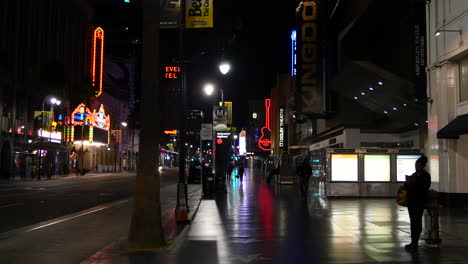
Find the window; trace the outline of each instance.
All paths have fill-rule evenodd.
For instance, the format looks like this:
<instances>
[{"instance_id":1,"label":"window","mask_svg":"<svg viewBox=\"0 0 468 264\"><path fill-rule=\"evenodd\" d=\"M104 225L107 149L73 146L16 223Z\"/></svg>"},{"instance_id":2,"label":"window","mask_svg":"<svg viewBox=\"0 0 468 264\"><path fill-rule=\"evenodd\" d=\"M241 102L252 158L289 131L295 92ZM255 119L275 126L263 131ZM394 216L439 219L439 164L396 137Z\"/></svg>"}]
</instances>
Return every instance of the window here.
<instances>
[{"instance_id":1,"label":"window","mask_svg":"<svg viewBox=\"0 0 468 264\"><path fill-rule=\"evenodd\" d=\"M459 66L459 73L460 85L459 90L460 102L467 101L468 101L468 57L465 57L460 61Z\"/></svg>"}]
</instances>

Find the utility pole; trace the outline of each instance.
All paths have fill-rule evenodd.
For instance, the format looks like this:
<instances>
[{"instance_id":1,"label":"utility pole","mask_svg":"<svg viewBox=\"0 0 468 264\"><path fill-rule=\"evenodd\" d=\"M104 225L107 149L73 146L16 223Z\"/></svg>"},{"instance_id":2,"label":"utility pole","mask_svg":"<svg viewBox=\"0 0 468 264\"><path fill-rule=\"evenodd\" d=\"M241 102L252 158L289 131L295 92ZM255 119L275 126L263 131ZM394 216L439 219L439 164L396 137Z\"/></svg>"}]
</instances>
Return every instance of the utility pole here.
<instances>
[{"instance_id":1,"label":"utility pole","mask_svg":"<svg viewBox=\"0 0 468 264\"><path fill-rule=\"evenodd\" d=\"M143 17L142 22L143 37L142 42L142 79L140 113L141 127L140 141L139 145L140 153L137 169L136 184L136 188L134 200L134 206L128 238L128 246L130 250L154 250L165 245L165 241L161 218L160 191L160 176L157 167L158 160L154 156L154 152L159 153L160 129L160 124L159 105L154 103L159 101L159 78L160 74L159 65L159 52L160 2L153 0L142 0L142 6Z\"/></svg>"},{"instance_id":2,"label":"utility pole","mask_svg":"<svg viewBox=\"0 0 468 264\"><path fill-rule=\"evenodd\" d=\"M184 17L183 13L185 9L185 5L184 1L181 1L181 14L179 20L179 45L178 50L179 54L179 63L182 65L181 70L182 72L180 86L181 84L180 95L181 104L180 106L181 110L180 114L179 141L179 181L177 185L177 202L175 210L176 216L176 221L180 223L187 222L189 221L186 213L188 213L188 200L186 179L185 175L186 161L185 157L186 155L186 145L185 147L186 139L185 119L186 105L186 79L187 75L186 72L187 68L184 62L184 49L183 40L184 32L183 17Z\"/></svg>"}]
</instances>

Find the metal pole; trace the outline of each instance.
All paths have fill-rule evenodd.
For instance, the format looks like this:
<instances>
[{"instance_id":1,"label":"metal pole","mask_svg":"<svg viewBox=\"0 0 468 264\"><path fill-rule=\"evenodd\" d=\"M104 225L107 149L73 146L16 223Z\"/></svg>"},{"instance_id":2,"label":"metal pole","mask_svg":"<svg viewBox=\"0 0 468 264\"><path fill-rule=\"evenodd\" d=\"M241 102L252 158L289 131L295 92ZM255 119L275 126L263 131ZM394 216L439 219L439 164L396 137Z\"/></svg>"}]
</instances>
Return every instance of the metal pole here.
<instances>
[{"instance_id":1,"label":"metal pole","mask_svg":"<svg viewBox=\"0 0 468 264\"><path fill-rule=\"evenodd\" d=\"M221 106L224 106L224 95L223 90L224 89L220 88L221 94Z\"/></svg>"},{"instance_id":2,"label":"metal pole","mask_svg":"<svg viewBox=\"0 0 468 264\"><path fill-rule=\"evenodd\" d=\"M42 156L41 158L42 152L43 139L42 134L43 134L42 130L44 125L44 101L42 102L41 117L41 121L40 136L39 153L38 168L38 172L37 179L40 180L41 178Z\"/></svg>"},{"instance_id":3,"label":"metal pole","mask_svg":"<svg viewBox=\"0 0 468 264\"><path fill-rule=\"evenodd\" d=\"M185 173L186 162L185 161L186 152L185 143L185 126L186 86L186 68L183 62L184 60L183 29L183 16L180 16L179 21L179 45L178 49L179 56L179 60L182 67L181 84L181 107L180 114L179 143L179 181L177 185L177 202L175 210L176 215L180 215L179 214L181 208L181 204L180 197L181 197L180 190L184 191L185 203L188 209L187 187ZM181 10L184 10L184 0L181 3ZM179 219L176 220L180 223Z\"/></svg>"}]
</instances>

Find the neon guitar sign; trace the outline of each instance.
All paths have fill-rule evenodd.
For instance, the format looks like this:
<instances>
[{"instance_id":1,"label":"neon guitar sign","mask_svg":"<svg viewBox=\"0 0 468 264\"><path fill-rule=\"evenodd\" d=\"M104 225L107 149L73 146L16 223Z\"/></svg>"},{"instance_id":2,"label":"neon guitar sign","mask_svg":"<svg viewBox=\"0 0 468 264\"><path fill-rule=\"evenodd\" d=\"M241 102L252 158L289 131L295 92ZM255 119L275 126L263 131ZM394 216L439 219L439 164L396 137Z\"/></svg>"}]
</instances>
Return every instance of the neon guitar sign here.
<instances>
[{"instance_id":1,"label":"neon guitar sign","mask_svg":"<svg viewBox=\"0 0 468 264\"><path fill-rule=\"evenodd\" d=\"M266 124L265 126L261 128L261 136L258 142L259 147L263 150L268 151L272 150L271 149L271 138L270 119L270 99L265 99L266 115Z\"/></svg>"}]
</instances>

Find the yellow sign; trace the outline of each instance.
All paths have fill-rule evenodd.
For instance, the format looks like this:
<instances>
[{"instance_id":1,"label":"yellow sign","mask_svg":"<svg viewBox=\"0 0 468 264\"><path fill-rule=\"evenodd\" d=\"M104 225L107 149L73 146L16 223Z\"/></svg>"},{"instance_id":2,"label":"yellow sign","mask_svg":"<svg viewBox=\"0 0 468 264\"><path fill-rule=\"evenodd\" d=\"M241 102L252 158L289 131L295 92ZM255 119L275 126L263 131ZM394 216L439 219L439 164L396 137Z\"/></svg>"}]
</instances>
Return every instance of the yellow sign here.
<instances>
[{"instance_id":1,"label":"yellow sign","mask_svg":"<svg viewBox=\"0 0 468 264\"><path fill-rule=\"evenodd\" d=\"M213 0L186 0L186 28L213 28Z\"/></svg>"},{"instance_id":2,"label":"yellow sign","mask_svg":"<svg viewBox=\"0 0 468 264\"><path fill-rule=\"evenodd\" d=\"M227 107L228 116L227 117L227 123L228 125L232 125L232 120L233 122L232 117L233 113L232 108L233 110L232 102L226 102L225 100L224 105L226 107ZM223 102L219 102L220 107L222 103Z\"/></svg>"},{"instance_id":3,"label":"yellow sign","mask_svg":"<svg viewBox=\"0 0 468 264\"><path fill-rule=\"evenodd\" d=\"M50 128L52 120L51 119L51 112L49 111L34 111L34 118L35 118L41 117L43 113L44 118L41 122L41 127L44 128Z\"/></svg>"}]
</instances>

